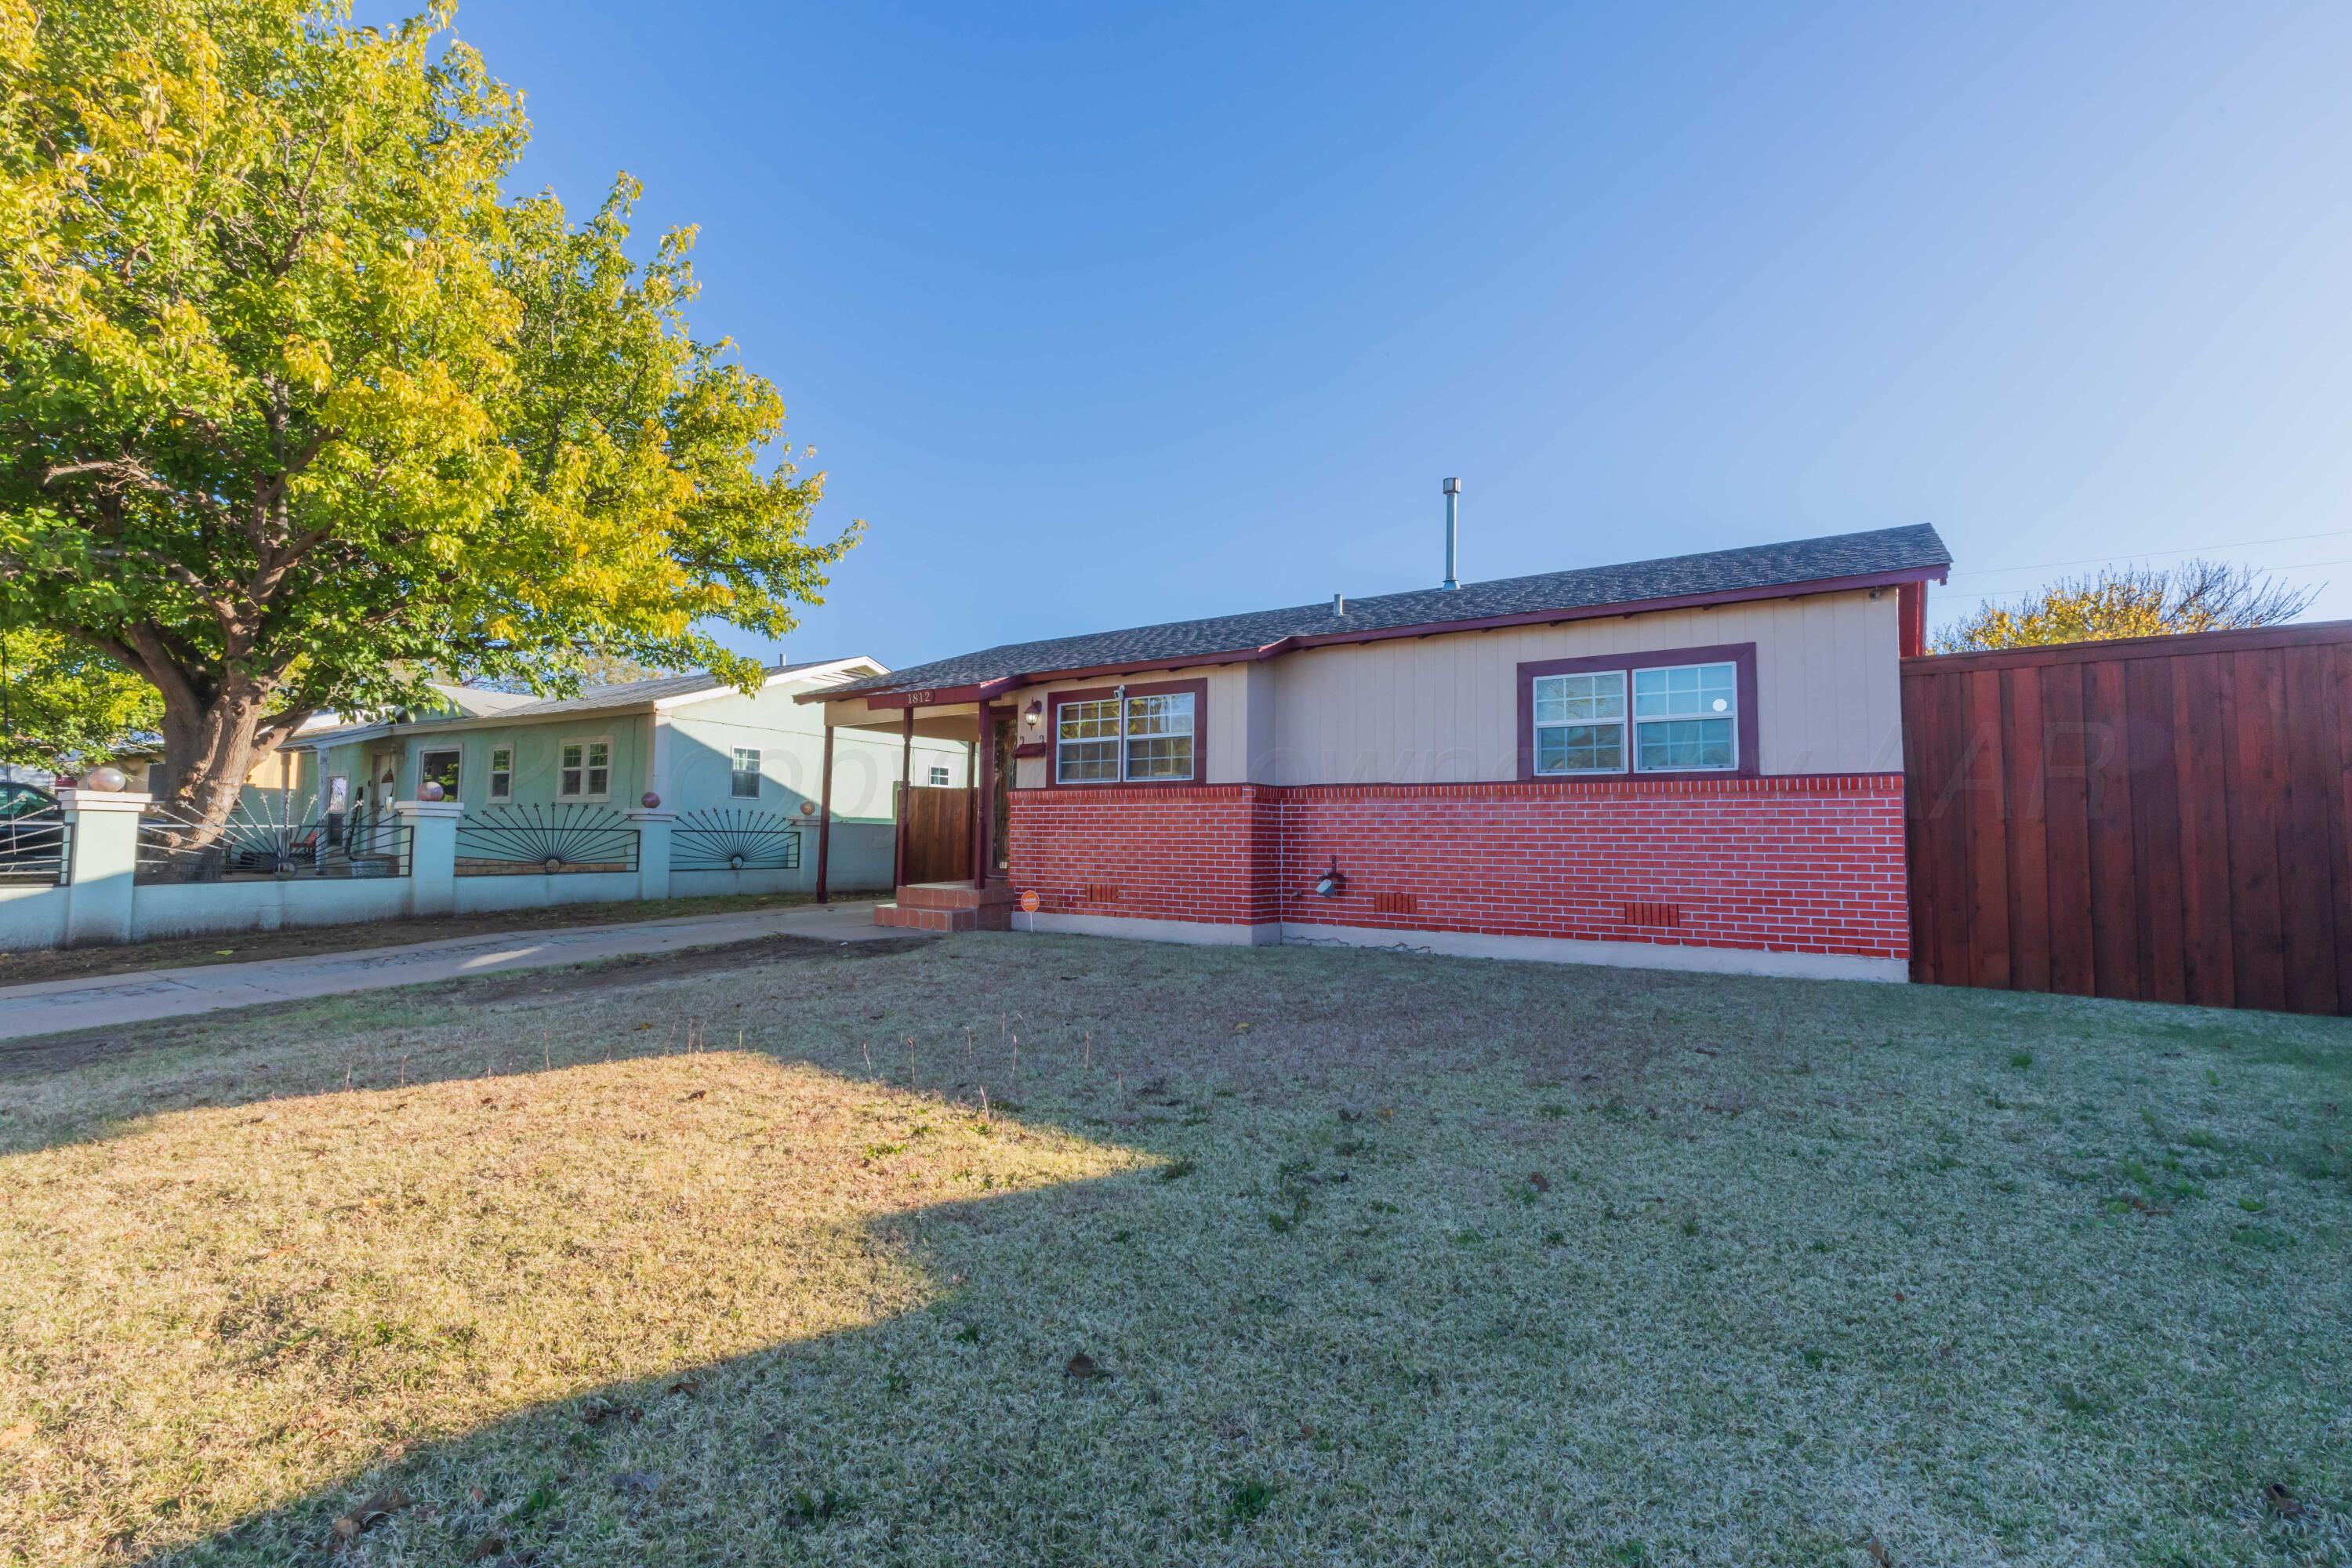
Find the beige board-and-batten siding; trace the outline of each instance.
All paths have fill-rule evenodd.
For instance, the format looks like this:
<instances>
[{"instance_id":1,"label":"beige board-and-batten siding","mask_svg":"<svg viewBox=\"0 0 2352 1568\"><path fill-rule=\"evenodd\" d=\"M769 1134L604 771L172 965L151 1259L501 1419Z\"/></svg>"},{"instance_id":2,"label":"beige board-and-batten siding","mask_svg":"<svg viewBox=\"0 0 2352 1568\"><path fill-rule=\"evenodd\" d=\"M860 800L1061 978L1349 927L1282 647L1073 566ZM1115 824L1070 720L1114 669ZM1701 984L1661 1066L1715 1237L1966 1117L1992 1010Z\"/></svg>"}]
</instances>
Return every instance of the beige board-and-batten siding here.
<instances>
[{"instance_id":1,"label":"beige board-and-batten siding","mask_svg":"<svg viewBox=\"0 0 2352 1568\"><path fill-rule=\"evenodd\" d=\"M1757 650L1760 771L1768 774L1891 773L1902 769L1898 595L1892 589L1830 594L1480 632L1444 633L1304 649L1259 664L1232 664L1125 677L1131 687L1185 678L1207 681L1205 783L1297 784L1507 782L1517 776L1517 665L1526 662L1626 652L1670 655L1679 648L1753 643ZM1042 693L1113 686L1111 678L1043 684L1008 698L1018 708ZM1025 761L1016 783L1032 788L1047 781L1050 758Z\"/></svg>"}]
</instances>

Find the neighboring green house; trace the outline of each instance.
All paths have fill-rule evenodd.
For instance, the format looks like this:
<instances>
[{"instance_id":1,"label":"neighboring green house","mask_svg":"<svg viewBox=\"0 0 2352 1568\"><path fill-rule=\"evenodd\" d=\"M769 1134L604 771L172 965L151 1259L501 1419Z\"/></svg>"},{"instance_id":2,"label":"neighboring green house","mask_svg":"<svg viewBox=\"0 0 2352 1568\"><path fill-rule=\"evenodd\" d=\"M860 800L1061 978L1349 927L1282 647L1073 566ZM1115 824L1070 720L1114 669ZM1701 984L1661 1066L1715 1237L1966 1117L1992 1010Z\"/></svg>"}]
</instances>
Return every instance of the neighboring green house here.
<instances>
[{"instance_id":1,"label":"neighboring green house","mask_svg":"<svg viewBox=\"0 0 2352 1568\"><path fill-rule=\"evenodd\" d=\"M651 796L676 817L672 888L678 893L789 890L813 886L824 746L823 707L793 701L798 693L887 671L873 659L852 658L775 667L755 696L702 672L592 689L574 698L537 698L449 688L450 705L483 710L305 731L287 744L304 754L291 816L333 824L385 820L392 802L415 799L428 779L465 807L459 844L460 875L504 854L537 858L532 847L545 843L578 860L599 861L598 830L617 828ZM902 763L898 739L843 729L835 741L831 885L844 890L890 886L894 787ZM912 750L912 784L966 787L971 765L968 743L918 738Z\"/></svg>"}]
</instances>

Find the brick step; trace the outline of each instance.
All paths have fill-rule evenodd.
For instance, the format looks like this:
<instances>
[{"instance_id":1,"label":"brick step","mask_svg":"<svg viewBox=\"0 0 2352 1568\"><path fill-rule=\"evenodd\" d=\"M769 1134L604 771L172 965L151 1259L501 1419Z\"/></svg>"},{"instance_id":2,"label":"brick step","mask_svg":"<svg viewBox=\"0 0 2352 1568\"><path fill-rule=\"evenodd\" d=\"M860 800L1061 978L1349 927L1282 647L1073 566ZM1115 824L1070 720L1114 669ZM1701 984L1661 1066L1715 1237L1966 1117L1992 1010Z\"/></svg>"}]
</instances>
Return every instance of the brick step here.
<instances>
[{"instance_id":1,"label":"brick step","mask_svg":"<svg viewBox=\"0 0 2352 1568\"><path fill-rule=\"evenodd\" d=\"M940 932L974 930L978 928L977 911L900 906L895 903L877 903L873 912L874 924L880 927Z\"/></svg>"},{"instance_id":2,"label":"brick step","mask_svg":"<svg viewBox=\"0 0 2352 1568\"><path fill-rule=\"evenodd\" d=\"M902 886L898 890L897 903L908 908L973 910L1012 904L1017 896L1009 887L1000 884L982 889L974 888L969 882L937 882Z\"/></svg>"},{"instance_id":3,"label":"brick step","mask_svg":"<svg viewBox=\"0 0 2352 1568\"><path fill-rule=\"evenodd\" d=\"M995 905L981 910L910 907L884 901L874 906L874 923L882 927L938 932L952 932L980 930L1010 931L1010 905Z\"/></svg>"}]
</instances>

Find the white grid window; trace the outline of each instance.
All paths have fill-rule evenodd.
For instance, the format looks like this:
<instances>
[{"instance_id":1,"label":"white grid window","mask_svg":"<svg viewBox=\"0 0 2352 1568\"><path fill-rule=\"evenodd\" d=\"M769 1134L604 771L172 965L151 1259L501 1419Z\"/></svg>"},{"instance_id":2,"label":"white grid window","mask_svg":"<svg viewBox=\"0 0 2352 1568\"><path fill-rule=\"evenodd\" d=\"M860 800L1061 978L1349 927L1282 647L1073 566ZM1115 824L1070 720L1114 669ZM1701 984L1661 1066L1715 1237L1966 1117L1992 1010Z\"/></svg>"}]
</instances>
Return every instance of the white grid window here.
<instances>
[{"instance_id":1,"label":"white grid window","mask_svg":"<svg viewBox=\"0 0 2352 1568\"><path fill-rule=\"evenodd\" d=\"M1737 666L1730 662L1639 669L1633 671L1633 713L1636 772L1732 771L1738 765Z\"/></svg>"},{"instance_id":2,"label":"white grid window","mask_svg":"<svg viewBox=\"0 0 2352 1568\"><path fill-rule=\"evenodd\" d=\"M1534 773L1545 776L1622 773L1625 767L1625 671L1607 670L1598 672L1536 677L1533 682Z\"/></svg>"},{"instance_id":3,"label":"white grid window","mask_svg":"<svg viewBox=\"0 0 2352 1568\"><path fill-rule=\"evenodd\" d=\"M609 796L611 746L610 738L593 738L562 742L560 752L558 798L582 800L603 800Z\"/></svg>"},{"instance_id":4,"label":"white grid window","mask_svg":"<svg viewBox=\"0 0 2352 1568\"><path fill-rule=\"evenodd\" d=\"M1056 783L1116 782L1119 776L1120 749L1119 705L1115 699L1063 703L1057 716Z\"/></svg>"},{"instance_id":5,"label":"white grid window","mask_svg":"<svg viewBox=\"0 0 2352 1568\"><path fill-rule=\"evenodd\" d=\"M494 801L509 800L512 791L513 750L509 745L491 748L488 775L488 798Z\"/></svg>"},{"instance_id":6,"label":"white grid window","mask_svg":"<svg viewBox=\"0 0 2352 1568\"><path fill-rule=\"evenodd\" d=\"M1126 718L1127 743L1126 777L1130 780L1177 781L1192 779L1194 770L1194 696L1191 692L1131 697L1128 700Z\"/></svg>"},{"instance_id":7,"label":"white grid window","mask_svg":"<svg viewBox=\"0 0 2352 1568\"><path fill-rule=\"evenodd\" d=\"M761 794L761 753L759 749L733 748L730 775L730 798L758 799Z\"/></svg>"},{"instance_id":8,"label":"white grid window","mask_svg":"<svg viewBox=\"0 0 2352 1568\"><path fill-rule=\"evenodd\" d=\"M1192 691L1129 696L1123 703L1116 698L1067 702L1059 706L1056 721L1055 783L1184 782L1195 777L1197 700Z\"/></svg>"},{"instance_id":9,"label":"white grid window","mask_svg":"<svg viewBox=\"0 0 2352 1568\"><path fill-rule=\"evenodd\" d=\"M929 767L928 773L929 784L935 787L948 786L950 782L950 770L945 765L933 764Z\"/></svg>"}]
</instances>

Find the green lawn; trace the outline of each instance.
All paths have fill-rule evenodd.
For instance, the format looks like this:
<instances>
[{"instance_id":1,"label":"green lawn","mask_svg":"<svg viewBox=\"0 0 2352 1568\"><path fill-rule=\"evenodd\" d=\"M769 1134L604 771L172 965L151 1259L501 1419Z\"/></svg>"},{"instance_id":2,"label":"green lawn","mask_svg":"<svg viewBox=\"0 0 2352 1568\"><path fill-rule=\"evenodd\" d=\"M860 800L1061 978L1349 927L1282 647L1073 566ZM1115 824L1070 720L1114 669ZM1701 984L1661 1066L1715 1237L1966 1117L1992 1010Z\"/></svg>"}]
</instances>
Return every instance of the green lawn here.
<instances>
[{"instance_id":1,"label":"green lawn","mask_svg":"<svg viewBox=\"0 0 2352 1568\"><path fill-rule=\"evenodd\" d=\"M1653 974L1307 949L1223 951L982 934L877 951L782 943L737 970L528 991L495 980L177 1026L157 1048L0 1085L0 1563L2341 1563L2352 1560L2352 1034L2343 1023L1944 991Z\"/></svg>"}]
</instances>

